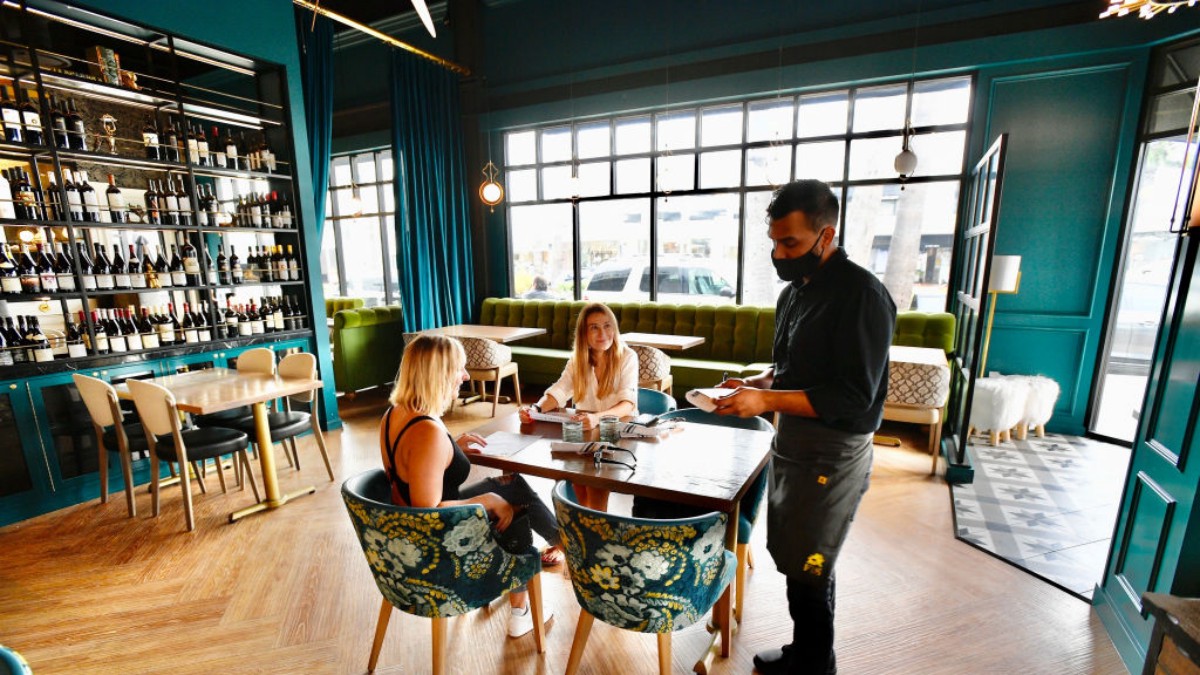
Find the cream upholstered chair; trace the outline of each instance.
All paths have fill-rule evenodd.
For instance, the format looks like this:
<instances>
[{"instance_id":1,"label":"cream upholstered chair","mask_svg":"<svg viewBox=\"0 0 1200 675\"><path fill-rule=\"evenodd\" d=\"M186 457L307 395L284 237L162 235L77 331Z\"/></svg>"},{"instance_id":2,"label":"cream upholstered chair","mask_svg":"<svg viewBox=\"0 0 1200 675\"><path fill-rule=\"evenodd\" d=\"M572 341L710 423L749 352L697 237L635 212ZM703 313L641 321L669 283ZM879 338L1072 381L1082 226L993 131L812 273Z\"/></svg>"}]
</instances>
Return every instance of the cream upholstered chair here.
<instances>
[{"instance_id":1,"label":"cream upholstered chair","mask_svg":"<svg viewBox=\"0 0 1200 675\"><path fill-rule=\"evenodd\" d=\"M107 503L109 491L108 469L110 452L117 453L120 459L125 488L128 516L136 517L131 453L149 449L140 424L132 423L125 424L123 412L120 408L116 391L110 384L102 380L76 373L73 379L92 420L95 429L98 452L101 492L101 503Z\"/></svg>"},{"instance_id":2,"label":"cream upholstered chair","mask_svg":"<svg viewBox=\"0 0 1200 675\"><path fill-rule=\"evenodd\" d=\"M671 375L671 360L664 352L654 347L638 345L628 345L638 355L639 369L639 387L672 393L673 379Z\"/></svg>"},{"instance_id":3,"label":"cream upholstered chair","mask_svg":"<svg viewBox=\"0 0 1200 675\"><path fill-rule=\"evenodd\" d=\"M492 416L495 416L499 398L500 382L505 377L512 375L516 400L519 404L521 399L518 370L518 365L512 359L511 349L505 345L486 339L465 337L459 338L467 355L466 368L472 382L481 382L484 396L487 396L486 382L495 382Z\"/></svg>"},{"instance_id":4,"label":"cream upholstered chair","mask_svg":"<svg viewBox=\"0 0 1200 675\"><path fill-rule=\"evenodd\" d=\"M186 467L188 463L236 453L249 476L249 462L245 451L249 441L247 434L233 429L213 427L182 429L175 399L169 390L151 382L128 380L127 385L135 403L150 450L151 462L153 516L158 517L160 510L159 459L178 463L180 467L180 483L183 493L185 519L188 531L194 530L190 477ZM217 469L223 493L226 489L223 470L218 460Z\"/></svg>"}]
</instances>

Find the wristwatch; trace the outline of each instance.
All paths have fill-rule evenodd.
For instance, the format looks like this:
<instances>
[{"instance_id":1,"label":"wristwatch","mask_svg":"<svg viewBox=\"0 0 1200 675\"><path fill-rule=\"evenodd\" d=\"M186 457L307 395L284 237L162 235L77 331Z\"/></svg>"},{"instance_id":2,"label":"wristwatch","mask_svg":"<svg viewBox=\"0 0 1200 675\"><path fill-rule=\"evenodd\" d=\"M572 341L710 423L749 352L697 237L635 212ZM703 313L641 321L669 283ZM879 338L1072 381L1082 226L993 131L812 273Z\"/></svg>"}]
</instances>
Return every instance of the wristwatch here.
<instances>
[{"instance_id":1,"label":"wristwatch","mask_svg":"<svg viewBox=\"0 0 1200 675\"><path fill-rule=\"evenodd\" d=\"M531 405L532 409L539 413L543 412L539 404L536 403Z\"/></svg>"}]
</instances>

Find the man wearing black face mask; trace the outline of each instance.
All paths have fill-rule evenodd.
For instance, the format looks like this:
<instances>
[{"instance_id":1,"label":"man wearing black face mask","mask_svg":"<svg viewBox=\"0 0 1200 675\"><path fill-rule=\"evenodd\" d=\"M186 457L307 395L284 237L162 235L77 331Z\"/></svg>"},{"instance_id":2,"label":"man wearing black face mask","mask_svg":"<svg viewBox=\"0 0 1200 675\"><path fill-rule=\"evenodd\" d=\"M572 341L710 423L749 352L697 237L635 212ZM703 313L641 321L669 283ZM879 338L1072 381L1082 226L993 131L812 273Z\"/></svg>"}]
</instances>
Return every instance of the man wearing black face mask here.
<instances>
[{"instance_id":1,"label":"man wearing black face mask","mask_svg":"<svg viewBox=\"0 0 1200 675\"><path fill-rule=\"evenodd\" d=\"M773 444L767 520L768 547L780 571L787 575L787 599L794 624L792 644L755 655L755 668L764 675L787 673L826 675L837 672L833 649L834 601L834 565L870 477L873 433L880 424L888 379L888 352L894 328L896 308L885 288L873 274L852 262L835 242L839 203L827 185L815 180L798 180L778 189L768 209L774 263L779 277L788 283L778 298L772 368L752 378L727 380L720 385L737 391L716 401L716 413L746 417L773 411L780 413L778 431Z\"/></svg>"}]
</instances>

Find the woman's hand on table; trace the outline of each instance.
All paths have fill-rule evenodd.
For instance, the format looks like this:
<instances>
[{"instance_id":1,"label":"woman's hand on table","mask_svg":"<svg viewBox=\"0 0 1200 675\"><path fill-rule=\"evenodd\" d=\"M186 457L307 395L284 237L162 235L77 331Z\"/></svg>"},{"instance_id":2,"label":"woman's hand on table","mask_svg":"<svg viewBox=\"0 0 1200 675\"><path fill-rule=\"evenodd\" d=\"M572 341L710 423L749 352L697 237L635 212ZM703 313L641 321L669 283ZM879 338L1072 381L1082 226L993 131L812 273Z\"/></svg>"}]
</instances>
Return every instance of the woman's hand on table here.
<instances>
[{"instance_id":1,"label":"woman's hand on table","mask_svg":"<svg viewBox=\"0 0 1200 675\"><path fill-rule=\"evenodd\" d=\"M580 421L585 430L592 429L598 426L599 415L591 413L586 413L580 412L573 415L571 419Z\"/></svg>"},{"instance_id":2,"label":"woman's hand on table","mask_svg":"<svg viewBox=\"0 0 1200 675\"><path fill-rule=\"evenodd\" d=\"M481 453L482 448L487 446L486 439L474 433L464 433L456 439L456 443L465 453L476 454Z\"/></svg>"},{"instance_id":3,"label":"woman's hand on table","mask_svg":"<svg viewBox=\"0 0 1200 675\"><path fill-rule=\"evenodd\" d=\"M527 406L522 406L518 408L518 414L522 424L530 424L534 421L531 416L532 407Z\"/></svg>"}]
</instances>

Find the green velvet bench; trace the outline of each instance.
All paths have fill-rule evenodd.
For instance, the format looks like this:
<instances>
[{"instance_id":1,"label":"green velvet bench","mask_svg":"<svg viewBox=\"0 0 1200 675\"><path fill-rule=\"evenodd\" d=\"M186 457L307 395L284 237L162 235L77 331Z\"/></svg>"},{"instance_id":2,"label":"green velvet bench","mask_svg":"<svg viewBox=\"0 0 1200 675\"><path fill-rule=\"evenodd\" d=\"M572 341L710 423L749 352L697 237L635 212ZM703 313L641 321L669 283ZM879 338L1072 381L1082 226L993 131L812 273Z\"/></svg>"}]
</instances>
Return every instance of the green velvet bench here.
<instances>
[{"instance_id":1,"label":"green velvet bench","mask_svg":"<svg viewBox=\"0 0 1200 675\"><path fill-rule=\"evenodd\" d=\"M336 312L348 309L355 309L362 308L365 303L364 298L336 297L326 297L325 301L326 317L332 317Z\"/></svg>"},{"instance_id":2,"label":"green velvet bench","mask_svg":"<svg viewBox=\"0 0 1200 675\"><path fill-rule=\"evenodd\" d=\"M335 313L331 339L333 350L333 367L336 390L351 395L357 390L375 386L382 386L394 381L403 349L401 310L400 306L383 306L372 308L344 309Z\"/></svg>"}]
</instances>

